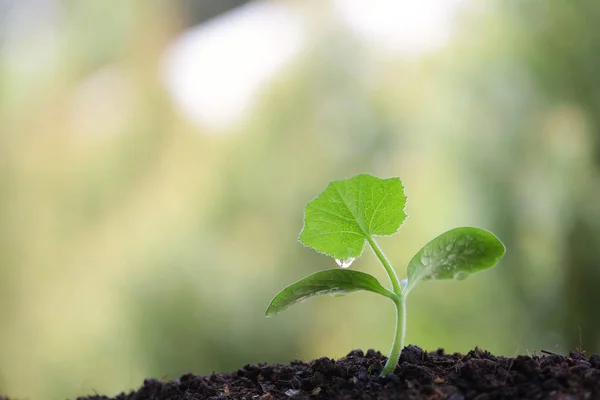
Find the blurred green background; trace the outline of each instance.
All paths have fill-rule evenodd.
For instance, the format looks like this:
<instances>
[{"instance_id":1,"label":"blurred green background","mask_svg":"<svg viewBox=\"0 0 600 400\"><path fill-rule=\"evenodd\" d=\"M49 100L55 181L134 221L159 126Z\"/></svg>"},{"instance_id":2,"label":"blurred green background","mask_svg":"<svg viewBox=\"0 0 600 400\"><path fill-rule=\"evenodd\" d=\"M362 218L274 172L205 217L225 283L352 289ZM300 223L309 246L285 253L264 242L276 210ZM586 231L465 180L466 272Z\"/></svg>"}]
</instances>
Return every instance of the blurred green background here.
<instances>
[{"instance_id":1,"label":"blurred green background","mask_svg":"<svg viewBox=\"0 0 600 400\"><path fill-rule=\"evenodd\" d=\"M61 399L97 392L110 395L139 386L145 377L174 379L186 372L204 374L237 369L245 364L343 356L355 348L389 351L393 334L393 305L368 293L313 299L272 319L264 319L264 310L277 290L307 274L335 266L334 261L297 243L305 204L332 180L367 172L382 176L400 176L406 186L408 219L397 236L379 240L401 276L410 257L432 237L455 226L474 225L493 230L509 249L500 267L462 282L430 282L418 287L409 300L407 342L426 348L465 352L477 345L500 355L530 354L543 349L564 353L579 346L591 353L600 351L600 30L600 3L596 0L424 1L425 7L390 1L328 0L262 2L226 1L4 1L0 5L0 392L16 398ZM351 266L388 282L374 257L367 252Z\"/></svg>"}]
</instances>

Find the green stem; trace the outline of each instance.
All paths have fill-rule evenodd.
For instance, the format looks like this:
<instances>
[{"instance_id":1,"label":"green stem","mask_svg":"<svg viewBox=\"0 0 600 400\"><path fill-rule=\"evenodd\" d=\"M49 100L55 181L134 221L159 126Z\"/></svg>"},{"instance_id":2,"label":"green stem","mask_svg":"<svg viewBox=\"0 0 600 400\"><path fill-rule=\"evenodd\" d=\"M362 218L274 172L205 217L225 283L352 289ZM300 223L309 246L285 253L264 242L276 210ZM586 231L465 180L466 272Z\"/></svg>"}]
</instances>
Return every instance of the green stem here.
<instances>
[{"instance_id":1,"label":"green stem","mask_svg":"<svg viewBox=\"0 0 600 400\"><path fill-rule=\"evenodd\" d=\"M367 236L367 239L370 245L374 252L381 262L384 267L391 282L394 293L400 296L402 290L400 282L393 268L387 259L385 255L371 236Z\"/></svg>"},{"instance_id":2,"label":"green stem","mask_svg":"<svg viewBox=\"0 0 600 400\"><path fill-rule=\"evenodd\" d=\"M385 269L392 285L393 291L398 297L393 299L396 309L396 328L393 342L387 362L382 371L381 375L386 376L394 371L398 362L404 343L406 332L406 301L405 297L402 293L402 287L397 275L383 252L372 237L368 236L367 238L370 245L374 252L381 262Z\"/></svg>"},{"instance_id":3,"label":"green stem","mask_svg":"<svg viewBox=\"0 0 600 400\"><path fill-rule=\"evenodd\" d=\"M394 302L396 309L396 328L393 343L386 363L381 373L381 376L385 376L391 373L393 373L397 365L404 343L406 332L406 300L404 296L400 295L398 300Z\"/></svg>"}]
</instances>

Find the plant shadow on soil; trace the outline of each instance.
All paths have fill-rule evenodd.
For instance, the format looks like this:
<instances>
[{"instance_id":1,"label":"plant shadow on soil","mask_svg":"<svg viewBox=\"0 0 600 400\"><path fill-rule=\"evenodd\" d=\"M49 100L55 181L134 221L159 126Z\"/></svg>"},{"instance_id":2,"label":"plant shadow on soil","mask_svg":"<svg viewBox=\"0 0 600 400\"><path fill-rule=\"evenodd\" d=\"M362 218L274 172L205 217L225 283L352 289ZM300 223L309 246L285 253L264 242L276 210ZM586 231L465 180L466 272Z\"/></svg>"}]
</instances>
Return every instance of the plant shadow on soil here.
<instances>
[{"instance_id":1,"label":"plant shadow on soil","mask_svg":"<svg viewBox=\"0 0 600 400\"><path fill-rule=\"evenodd\" d=\"M380 352L355 350L339 360L321 358L307 363L295 361L287 365L250 364L235 372L202 376L187 374L174 381L145 380L141 388L128 394L122 393L112 398L98 395L77 398L79 400L206 400L341 399L448 399L452 400L473 399L549 399L553 400L600 399L600 354L593 354L589 358L579 352L572 352L567 356L552 354L511 358L496 356L477 348L464 355L457 353L446 355L442 349L432 352L426 352L416 346L406 346L403 351L394 373L384 378L379 376L386 359Z\"/></svg>"}]
</instances>

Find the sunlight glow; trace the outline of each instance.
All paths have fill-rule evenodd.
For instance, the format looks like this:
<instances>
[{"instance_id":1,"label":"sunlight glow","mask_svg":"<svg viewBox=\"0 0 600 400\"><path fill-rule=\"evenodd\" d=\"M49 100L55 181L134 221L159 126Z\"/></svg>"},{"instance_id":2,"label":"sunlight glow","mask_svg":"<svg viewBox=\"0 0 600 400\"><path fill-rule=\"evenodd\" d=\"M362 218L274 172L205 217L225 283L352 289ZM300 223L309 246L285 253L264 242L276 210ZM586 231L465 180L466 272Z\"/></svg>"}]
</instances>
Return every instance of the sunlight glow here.
<instances>
[{"instance_id":1,"label":"sunlight glow","mask_svg":"<svg viewBox=\"0 0 600 400\"><path fill-rule=\"evenodd\" d=\"M308 32L320 28L309 23L309 17L285 2L263 2L257 1L246 4L184 33L169 47L164 60L164 80L176 103L191 120L210 131L219 132L231 127L248 112L261 89L298 55L308 38ZM367 47L378 53L393 56L400 54L414 57L443 45L448 39L452 31L453 17L466 0L422 0L418 2L405 2L397 0L331 0L331 11L338 16L341 23L347 25Z\"/></svg>"},{"instance_id":2,"label":"sunlight glow","mask_svg":"<svg viewBox=\"0 0 600 400\"><path fill-rule=\"evenodd\" d=\"M258 2L248 4L184 33L169 49L165 61L164 78L171 93L177 103L191 119L210 129L219 129L224 128L243 115L262 86L282 68L290 62L302 47L305 35L301 19L285 6L279 4Z\"/></svg>"}]
</instances>

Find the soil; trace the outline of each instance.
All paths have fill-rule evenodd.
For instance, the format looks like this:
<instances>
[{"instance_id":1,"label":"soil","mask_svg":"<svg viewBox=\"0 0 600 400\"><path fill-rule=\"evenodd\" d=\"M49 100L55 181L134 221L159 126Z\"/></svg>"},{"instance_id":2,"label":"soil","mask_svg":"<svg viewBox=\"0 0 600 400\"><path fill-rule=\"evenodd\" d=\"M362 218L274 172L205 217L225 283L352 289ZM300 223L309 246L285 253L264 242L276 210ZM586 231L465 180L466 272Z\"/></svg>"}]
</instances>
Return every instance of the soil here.
<instances>
[{"instance_id":1,"label":"soil","mask_svg":"<svg viewBox=\"0 0 600 400\"><path fill-rule=\"evenodd\" d=\"M187 374L174 381L145 380L140 389L127 394L119 394L112 400L263 400L284 399L288 400L319 399L447 399L452 400L475 399L480 400L503 399L546 399L555 400L600 399L600 354L593 354L589 358L580 352L572 352L567 356L546 352L541 355L508 358L494 355L476 348L467 354L445 354L442 349L432 352L427 352L415 346L408 346L403 351L395 372L384 378L379 376L386 359L381 353L371 350L365 354L360 350L351 351L347 356L336 361L328 358L321 358L307 363L295 361L287 365L248 365L235 372L202 376ZM95 395L88 397L81 397L77 400L109 400L106 396Z\"/></svg>"}]
</instances>

